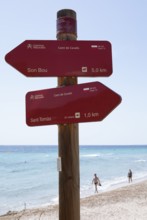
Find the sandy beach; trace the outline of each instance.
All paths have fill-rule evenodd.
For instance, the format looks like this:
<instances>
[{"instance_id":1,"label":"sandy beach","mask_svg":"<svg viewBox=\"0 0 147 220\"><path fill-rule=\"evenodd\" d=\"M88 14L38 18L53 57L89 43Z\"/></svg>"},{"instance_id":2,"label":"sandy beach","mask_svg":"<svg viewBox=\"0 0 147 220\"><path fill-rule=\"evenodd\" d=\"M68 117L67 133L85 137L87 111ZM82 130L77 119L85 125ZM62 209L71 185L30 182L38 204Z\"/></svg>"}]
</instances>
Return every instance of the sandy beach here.
<instances>
[{"instance_id":1,"label":"sandy beach","mask_svg":"<svg viewBox=\"0 0 147 220\"><path fill-rule=\"evenodd\" d=\"M114 189L110 191L101 193L82 199L81 200L81 220L138 220L147 220L147 180L142 182L136 183L132 183L120 188ZM0 216L0 220L55 220L59 220L58 213L58 205L50 206L42 208L34 209L27 209L23 211L19 212L10 212L3 216Z\"/></svg>"}]
</instances>

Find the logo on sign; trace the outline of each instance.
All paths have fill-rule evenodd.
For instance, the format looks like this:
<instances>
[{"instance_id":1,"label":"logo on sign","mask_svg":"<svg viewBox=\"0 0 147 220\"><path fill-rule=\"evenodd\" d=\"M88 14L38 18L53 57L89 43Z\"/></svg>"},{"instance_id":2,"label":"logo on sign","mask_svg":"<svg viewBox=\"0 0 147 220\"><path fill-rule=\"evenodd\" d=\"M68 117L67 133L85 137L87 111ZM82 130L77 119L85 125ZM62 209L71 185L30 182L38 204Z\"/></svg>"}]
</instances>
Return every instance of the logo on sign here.
<instances>
[{"instance_id":1,"label":"logo on sign","mask_svg":"<svg viewBox=\"0 0 147 220\"><path fill-rule=\"evenodd\" d=\"M27 47L27 49L32 49L32 44L28 44Z\"/></svg>"},{"instance_id":2,"label":"logo on sign","mask_svg":"<svg viewBox=\"0 0 147 220\"><path fill-rule=\"evenodd\" d=\"M76 112L75 114L75 118L80 118L80 112Z\"/></svg>"},{"instance_id":3,"label":"logo on sign","mask_svg":"<svg viewBox=\"0 0 147 220\"><path fill-rule=\"evenodd\" d=\"M87 72L87 67L82 67L82 72Z\"/></svg>"},{"instance_id":4,"label":"logo on sign","mask_svg":"<svg viewBox=\"0 0 147 220\"><path fill-rule=\"evenodd\" d=\"M46 48L44 44L27 44L27 49L46 49Z\"/></svg>"},{"instance_id":5,"label":"logo on sign","mask_svg":"<svg viewBox=\"0 0 147 220\"><path fill-rule=\"evenodd\" d=\"M44 95L42 94L38 94L36 95L32 95L30 96L30 100L35 100L33 99L37 100L40 99L44 99Z\"/></svg>"}]
</instances>

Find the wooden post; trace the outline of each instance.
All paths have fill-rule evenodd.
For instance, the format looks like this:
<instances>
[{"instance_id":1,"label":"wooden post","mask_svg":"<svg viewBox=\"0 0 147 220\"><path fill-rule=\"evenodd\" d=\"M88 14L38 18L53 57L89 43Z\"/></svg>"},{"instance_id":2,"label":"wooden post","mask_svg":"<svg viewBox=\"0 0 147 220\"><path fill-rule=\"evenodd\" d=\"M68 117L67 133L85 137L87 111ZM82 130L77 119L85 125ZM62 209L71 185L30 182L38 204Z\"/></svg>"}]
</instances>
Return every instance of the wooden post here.
<instances>
[{"instance_id":1,"label":"wooden post","mask_svg":"<svg viewBox=\"0 0 147 220\"><path fill-rule=\"evenodd\" d=\"M79 137L78 124L62 124L58 126L58 154L61 159L61 171L59 171L59 220L80 220L80 192L79 157ZM67 9L57 11L57 40L77 40L76 23L76 15L75 11ZM58 77L58 86L65 86L77 84L77 77Z\"/></svg>"}]
</instances>

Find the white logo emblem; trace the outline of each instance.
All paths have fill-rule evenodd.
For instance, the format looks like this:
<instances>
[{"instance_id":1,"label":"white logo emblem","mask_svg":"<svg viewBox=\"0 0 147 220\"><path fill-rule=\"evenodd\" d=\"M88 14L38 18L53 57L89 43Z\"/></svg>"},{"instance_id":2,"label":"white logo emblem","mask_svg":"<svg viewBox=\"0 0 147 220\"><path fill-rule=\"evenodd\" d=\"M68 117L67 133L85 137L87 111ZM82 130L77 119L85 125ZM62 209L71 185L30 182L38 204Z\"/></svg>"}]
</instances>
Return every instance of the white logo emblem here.
<instances>
[{"instance_id":1,"label":"white logo emblem","mask_svg":"<svg viewBox=\"0 0 147 220\"><path fill-rule=\"evenodd\" d=\"M80 118L80 112L76 112L75 114L75 118Z\"/></svg>"},{"instance_id":2,"label":"white logo emblem","mask_svg":"<svg viewBox=\"0 0 147 220\"><path fill-rule=\"evenodd\" d=\"M31 95L30 98L32 101L34 99L34 95Z\"/></svg>"},{"instance_id":3,"label":"white logo emblem","mask_svg":"<svg viewBox=\"0 0 147 220\"><path fill-rule=\"evenodd\" d=\"M32 49L32 44L28 44L27 47L27 49Z\"/></svg>"},{"instance_id":4,"label":"white logo emblem","mask_svg":"<svg viewBox=\"0 0 147 220\"><path fill-rule=\"evenodd\" d=\"M82 67L82 72L87 72L87 67Z\"/></svg>"}]
</instances>

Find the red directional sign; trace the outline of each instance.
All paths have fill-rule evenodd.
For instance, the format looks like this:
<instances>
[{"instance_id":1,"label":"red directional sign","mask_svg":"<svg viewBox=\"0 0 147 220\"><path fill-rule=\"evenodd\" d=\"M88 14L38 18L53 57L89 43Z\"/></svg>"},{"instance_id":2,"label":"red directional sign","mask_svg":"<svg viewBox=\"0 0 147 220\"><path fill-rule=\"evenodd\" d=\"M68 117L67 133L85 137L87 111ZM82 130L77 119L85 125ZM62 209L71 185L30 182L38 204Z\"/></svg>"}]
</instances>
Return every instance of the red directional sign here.
<instances>
[{"instance_id":1,"label":"red directional sign","mask_svg":"<svg viewBox=\"0 0 147 220\"><path fill-rule=\"evenodd\" d=\"M112 73L112 57L111 46L110 42L106 41L74 41L44 40L26 40L14 49L7 54L5 58L8 63L19 71L26 76L31 77L37 77L58 76L56 77L65 76L81 76L85 77L92 76L110 76Z\"/></svg>"},{"instance_id":2,"label":"red directional sign","mask_svg":"<svg viewBox=\"0 0 147 220\"><path fill-rule=\"evenodd\" d=\"M50 89L35 91L28 92L26 96L26 121L27 125L32 126L36 126L58 124L74 123L85 122L100 121L104 119L121 101L121 97L116 93L107 87L102 84L98 82L93 82L91 83L86 83L77 85L61 87Z\"/></svg>"}]
</instances>

